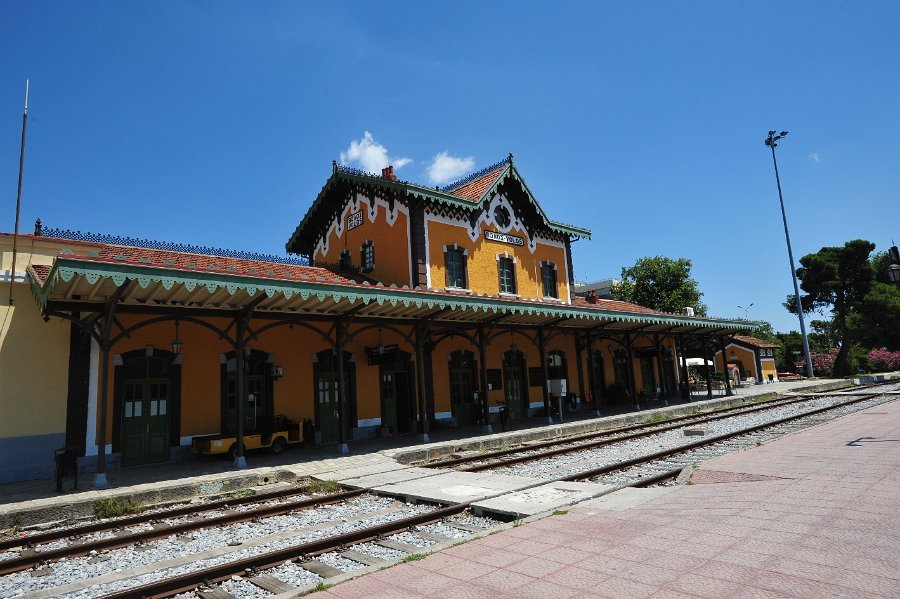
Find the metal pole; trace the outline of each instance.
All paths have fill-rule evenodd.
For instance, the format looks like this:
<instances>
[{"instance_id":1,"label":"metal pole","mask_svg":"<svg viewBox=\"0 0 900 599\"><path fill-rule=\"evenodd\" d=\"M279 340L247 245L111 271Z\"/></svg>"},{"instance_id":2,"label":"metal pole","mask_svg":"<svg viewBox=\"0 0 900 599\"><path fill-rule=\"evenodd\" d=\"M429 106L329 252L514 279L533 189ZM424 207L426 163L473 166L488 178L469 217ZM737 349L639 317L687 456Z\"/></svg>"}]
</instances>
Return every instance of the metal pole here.
<instances>
[{"instance_id":1,"label":"metal pole","mask_svg":"<svg viewBox=\"0 0 900 599\"><path fill-rule=\"evenodd\" d=\"M804 351L806 358L807 373L809 378L813 378L814 374L810 351L800 298L799 286L797 281L796 272L783 198L775 151L776 143L767 141L767 145L771 148L778 192L789 258L792 279L795 293L796 303L800 325Z\"/></svg>"},{"instance_id":2,"label":"metal pole","mask_svg":"<svg viewBox=\"0 0 900 599\"><path fill-rule=\"evenodd\" d=\"M27 109L29 82L26 78L26 87L22 129L18 178L15 224L13 240L12 257L10 272L9 306L12 306L14 302L13 293L15 278L15 270L17 254L17 244L20 215L21 196L23 177L24 158L26 137L27 117Z\"/></svg>"}]
</instances>

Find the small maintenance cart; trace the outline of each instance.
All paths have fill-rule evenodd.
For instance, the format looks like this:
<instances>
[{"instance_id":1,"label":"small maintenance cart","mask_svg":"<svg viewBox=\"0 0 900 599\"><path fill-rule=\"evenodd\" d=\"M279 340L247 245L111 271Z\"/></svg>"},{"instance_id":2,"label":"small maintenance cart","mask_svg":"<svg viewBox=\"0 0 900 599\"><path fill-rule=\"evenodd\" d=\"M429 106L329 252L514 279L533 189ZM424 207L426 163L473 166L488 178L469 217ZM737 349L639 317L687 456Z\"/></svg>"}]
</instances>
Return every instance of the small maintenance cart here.
<instances>
[{"instance_id":1,"label":"small maintenance cart","mask_svg":"<svg viewBox=\"0 0 900 599\"><path fill-rule=\"evenodd\" d=\"M267 448L273 453L278 454L284 451L289 445L302 443L302 428L297 424L279 428L271 432L254 432L245 434L243 438L245 451ZM233 434L218 434L193 437L191 449L193 453L201 455L212 455L229 454L235 457L237 449L237 436Z\"/></svg>"}]
</instances>

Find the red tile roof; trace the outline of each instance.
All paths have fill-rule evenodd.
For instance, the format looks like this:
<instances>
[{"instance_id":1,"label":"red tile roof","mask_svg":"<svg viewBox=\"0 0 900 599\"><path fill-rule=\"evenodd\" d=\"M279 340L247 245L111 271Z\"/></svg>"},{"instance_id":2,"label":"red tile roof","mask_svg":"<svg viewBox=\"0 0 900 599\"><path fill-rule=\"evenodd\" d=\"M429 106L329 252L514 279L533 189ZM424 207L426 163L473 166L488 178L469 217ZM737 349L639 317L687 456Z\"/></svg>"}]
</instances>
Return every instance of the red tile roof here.
<instances>
[{"instance_id":1,"label":"red tile roof","mask_svg":"<svg viewBox=\"0 0 900 599\"><path fill-rule=\"evenodd\" d=\"M593 308L605 310L626 312L633 313L639 313L661 315L666 313L627 302L615 300L597 299L597 303L591 303L580 296L574 296L572 304L579 307Z\"/></svg>"},{"instance_id":2,"label":"red tile roof","mask_svg":"<svg viewBox=\"0 0 900 599\"><path fill-rule=\"evenodd\" d=\"M780 348L781 345L774 343L767 342L754 337L737 335L733 337L734 340L749 346L753 346L759 348Z\"/></svg>"},{"instance_id":3,"label":"red tile roof","mask_svg":"<svg viewBox=\"0 0 900 599\"><path fill-rule=\"evenodd\" d=\"M316 280L322 278L326 282L350 283L375 282L362 275L347 275L323 266L306 266L237 258L120 245L78 241L45 237L35 238L59 243L63 247L76 245L99 248L99 255L84 255L60 251L60 256L96 261L153 266L177 270L210 272L261 277L267 278ZM41 285L52 267L43 265L33 265L29 268L34 274Z\"/></svg>"},{"instance_id":4,"label":"red tile roof","mask_svg":"<svg viewBox=\"0 0 900 599\"><path fill-rule=\"evenodd\" d=\"M454 189L448 190L450 194L472 202L477 202L494 183L506 167L506 164L502 164L495 169L481 176Z\"/></svg>"}]
</instances>

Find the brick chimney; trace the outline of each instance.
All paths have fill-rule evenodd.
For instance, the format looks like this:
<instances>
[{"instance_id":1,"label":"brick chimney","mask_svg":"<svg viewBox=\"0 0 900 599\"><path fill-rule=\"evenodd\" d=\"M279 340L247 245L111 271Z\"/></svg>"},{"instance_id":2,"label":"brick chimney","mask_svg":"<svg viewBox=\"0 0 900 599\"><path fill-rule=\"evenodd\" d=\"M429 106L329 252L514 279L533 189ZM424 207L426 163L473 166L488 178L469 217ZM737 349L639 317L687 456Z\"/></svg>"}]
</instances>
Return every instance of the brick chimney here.
<instances>
[{"instance_id":1,"label":"brick chimney","mask_svg":"<svg viewBox=\"0 0 900 599\"><path fill-rule=\"evenodd\" d=\"M382 178L392 181L397 181L398 179L394 173L394 169L393 165L389 165L388 167L382 168Z\"/></svg>"}]
</instances>

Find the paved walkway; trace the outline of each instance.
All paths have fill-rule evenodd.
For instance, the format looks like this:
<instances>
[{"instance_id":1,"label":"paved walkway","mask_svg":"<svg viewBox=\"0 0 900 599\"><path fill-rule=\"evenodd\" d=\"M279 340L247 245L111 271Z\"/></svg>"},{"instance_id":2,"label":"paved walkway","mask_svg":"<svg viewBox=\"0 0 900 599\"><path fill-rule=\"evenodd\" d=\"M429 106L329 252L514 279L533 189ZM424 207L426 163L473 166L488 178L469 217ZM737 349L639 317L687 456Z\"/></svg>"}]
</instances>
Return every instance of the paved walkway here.
<instances>
[{"instance_id":1,"label":"paved walkway","mask_svg":"<svg viewBox=\"0 0 900 599\"><path fill-rule=\"evenodd\" d=\"M831 597L900 598L900 401L894 401L758 447L710 461L695 472L691 485L659 489L629 490L575 506L566 513L525 524L426 557L335 586L321 596L334 598L477 597L543 597L678 598L685 597L730 598Z\"/></svg>"}]
</instances>

